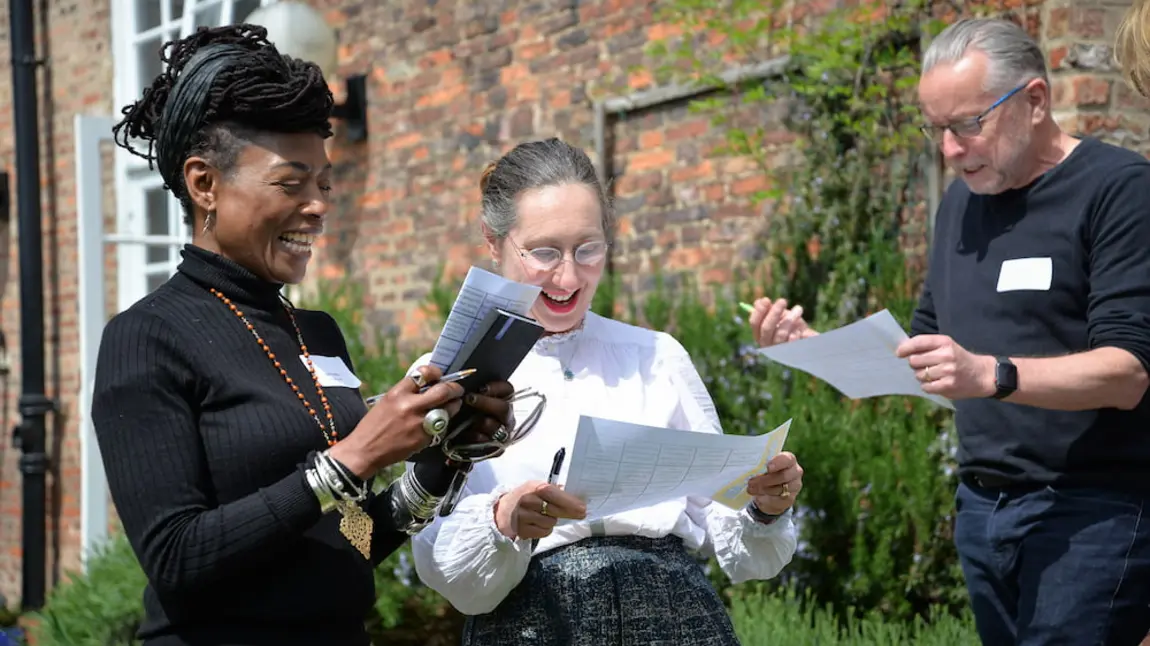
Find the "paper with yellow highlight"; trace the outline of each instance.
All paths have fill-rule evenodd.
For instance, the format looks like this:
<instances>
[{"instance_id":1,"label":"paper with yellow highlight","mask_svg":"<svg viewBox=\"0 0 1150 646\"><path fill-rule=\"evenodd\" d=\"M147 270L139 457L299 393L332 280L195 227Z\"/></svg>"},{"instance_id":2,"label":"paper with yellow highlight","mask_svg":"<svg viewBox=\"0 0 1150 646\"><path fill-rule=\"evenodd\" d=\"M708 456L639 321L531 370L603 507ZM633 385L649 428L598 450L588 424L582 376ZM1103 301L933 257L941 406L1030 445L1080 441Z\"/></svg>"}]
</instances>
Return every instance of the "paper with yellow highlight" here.
<instances>
[{"instance_id":1,"label":"paper with yellow highlight","mask_svg":"<svg viewBox=\"0 0 1150 646\"><path fill-rule=\"evenodd\" d=\"M746 482L755 475L764 473L770 460L782 450L791 424L791 419L768 433L756 436L740 436L652 427L585 416L581 416L566 468L563 489L587 501L587 519L598 518L687 496L708 498L733 509L741 509L750 499L746 492Z\"/></svg>"}]
</instances>

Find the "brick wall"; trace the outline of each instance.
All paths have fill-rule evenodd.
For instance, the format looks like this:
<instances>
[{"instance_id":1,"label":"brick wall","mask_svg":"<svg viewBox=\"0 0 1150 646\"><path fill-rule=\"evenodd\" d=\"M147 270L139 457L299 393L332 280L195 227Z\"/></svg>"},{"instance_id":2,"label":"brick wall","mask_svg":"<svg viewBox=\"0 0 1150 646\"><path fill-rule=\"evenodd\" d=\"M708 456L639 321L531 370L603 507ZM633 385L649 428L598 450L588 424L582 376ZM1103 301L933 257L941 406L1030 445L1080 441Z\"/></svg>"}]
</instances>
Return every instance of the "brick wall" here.
<instances>
[{"instance_id":1,"label":"brick wall","mask_svg":"<svg viewBox=\"0 0 1150 646\"><path fill-rule=\"evenodd\" d=\"M79 531L79 491L77 419L78 373L76 233L72 119L77 112L111 113L112 69L108 3L73 0L36 1L38 26L47 30L37 34L40 55L51 61L47 71L37 76L41 94L40 135L46 355L46 391L61 404L60 414L49 417L49 448L55 466L49 480L49 581L60 573L58 565L69 569L78 563ZM11 447L10 430L20 420L16 406L20 390L20 350L17 232L14 219L6 228L0 268L4 279L0 286L0 321L12 362L10 375L0 378L0 423L4 424L0 441L0 592L14 602L19 597L21 484L16 464L18 453ZM15 191L15 174L7 0L0 0L0 135L0 167L12 172L12 186Z\"/></svg>"},{"instance_id":2,"label":"brick wall","mask_svg":"<svg viewBox=\"0 0 1150 646\"><path fill-rule=\"evenodd\" d=\"M1122 80L1113 62L1113 33L1123 13L1131 4L1129 0L1046 0L1042 8L1042 40L1052 70L1056 117L1066 130L1092 135L1150 155L1150 102L1134 93Z\"/></svg>"},{"instance_id":3,"label":"brick wall","mask_svg":"<svg viewBox=\"0 0 1150 646\"><path fill-rule=\"evenodd\" d=\"M315 275L355 275L367 280L369 321L398 330L410 346L426 347L436 331L415 303L424 297L440 261L455 275L487 260L478 236L476 179L483 164L521 140L555 135L594 151L591 102L617 93L649 88L653 81L644 45L671 32L654 20L658 2L616 0L601 3L509 2L490 10L453 1L383 10L336 2L320 3L342 28L344 73L369 73L371 137L363 146L333 145L343 181L337 229ZM628 292L650 283L652 270L689 271L698 281L728 280L733 260L753 258L771 207L752 208L747 199L764 181L743 161L708 158L720 135L681 103L659 105L629 116L611 127L608 140L620 221L613 259ZM1134 98L1110 65L1109 38L1128 0L999 0L983 3L988 9L1014 11L1050 53L1059 121L1069 129L1149 152L1144 101ZM781 109L743 117L777 132Z\"/></svg>"},{"instance_id":4,"label":"brick wall","mask_svg":"<svg viewBox=\"0 0 1150 646\"><path fill-rule=\"evenodd\" d=\"M406 339L426 344L435 332L415 305L425 295L440 261L457 276L473 263L487 266L477 227L478 177L483 165L522 140L554 136L594 151L592 99L651 88L653 75L645 70L644 44L668 31L655 21L655 2L617 0L593 3L525 2L484 5L459 2L411 3L401 10L324 3L345 44L343 71L370 74L370 140L356 147L336 142L333 152L341 176L339 208L318 274L363 276L368 285L368 306L373 323L398 329ZM610 131L620 219L615 261L632 289L657 266L674 271L689 269L709 280L726 280L732 258L748 252L763 211L749 207L747 196L761 186L746 162L711 162L708 154L719 139L702 117L689 114L684 103L656 106L620 120ZM766 113L755 121L771 121Z\"/></svg>"},{"instance_id":5,"label":"brick wall","mask_svg":"<svg viewBox=\"0 0 1150 646\"><path fill-rule=\"evenodd\" d=\"M373 323L398 329L411 344L426 347L435 331L418 308L440 261L458 276L472 263L485 263L475 221L478 205L477 177L484 164L522 140L556 135L592 151L594 145L591 100L653 86L643 46L668 31L654 20L657 3L646 0L463 2L459 1L370 3L351 0L312 0L340 30L342 74L368 73L370 137L363 145L332 141L332 157L337 166L337 207L313 276L354 276L369 286L365 307ZM748 198L763 182L745 162L708 158L720 136L678 102L635 112L611 126L609 140L620 221L614 259L628 290L642 289L654 269L685 270L706 281L726 281L735 261L754 255L754 239L762 230L770 207L751 208ZM71 122L76 111L112 114L109 1L47 0L47 42L51 73L39 86L51 99L42 104L46 315L48 327L49 393L63 403L52 447L56 468L52 542L59 544L58 562L66 568L76 566L78 516L77 364L74 177ZM1054 65L1059 116L1065 125L1148 151L1144 105L1122 87L1104 49L1124 4L1101 0L1049 0L1024 2L1027 24L1041 37ZM0 443L0 591L13 600L19 592L20 483L7 433L16 421L19 367L18 289L14 222L0 249L0 321L14 361L0 408L5 437ZM6 55L0 55L0 166L12 170L10 71ZM741 117L765 125L785 143L775 108ZM7 20L0 20L0 52L7 52ZM7 16L7 0L0 0L0 16Z\"/></svg>"}]
</instances>

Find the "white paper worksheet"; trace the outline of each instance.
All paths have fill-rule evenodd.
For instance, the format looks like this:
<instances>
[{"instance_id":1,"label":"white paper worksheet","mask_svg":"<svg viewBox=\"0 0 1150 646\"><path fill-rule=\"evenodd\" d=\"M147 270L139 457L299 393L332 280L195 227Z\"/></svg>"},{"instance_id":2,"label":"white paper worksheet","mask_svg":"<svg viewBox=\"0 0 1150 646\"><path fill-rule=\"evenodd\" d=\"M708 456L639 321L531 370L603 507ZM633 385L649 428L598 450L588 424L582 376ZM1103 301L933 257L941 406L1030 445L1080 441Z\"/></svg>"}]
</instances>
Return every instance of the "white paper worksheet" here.
<instances>
[{"instance_id":1,"label":"white paper worksheet","mask_svg":"<svg viewBox=\"0 0 1150 646\"><path fill-rule=\"evenodd\" d=\"M595 518L655 504L688 495L709 498L734 509L741 509L751 499L746 493L747 479L766 471L767 463L782 450L790 425L790 420L768 433L757 436L739 436L651 427L591 417L581 416L568 465L563 489L587 501L587 518Z\"/></svg>"},{"instance_id":2,"label":"white paper worksheet","mask_svg":"<svg viewBox=\"0 0 1150 646\"><path fill-rule=\"evenodd\" d=\"M776 362L812 375L826 382L846 396L854 399L885 395L907 395L925 398L947 408L954 409L953 403L944 397L925 393L908 362L894 355L896 348L908 336L887 309L840 328L821 333L816 336L759 349L758 352Z\"/></svg>"},{"instance_id":3,"label":"white paper worksheet","mask_svg":"<svg viewBox=\"0 0 1150 646\"><path fill-rule=\"evenodd\" d=\"M446 371L477 326L492 309L497 308L522 316L528 316L529 312L539 295L541 288L509 280L498 275L473 266L469 270L434 347L430 363Z\"/></svg>"}]
</instances>

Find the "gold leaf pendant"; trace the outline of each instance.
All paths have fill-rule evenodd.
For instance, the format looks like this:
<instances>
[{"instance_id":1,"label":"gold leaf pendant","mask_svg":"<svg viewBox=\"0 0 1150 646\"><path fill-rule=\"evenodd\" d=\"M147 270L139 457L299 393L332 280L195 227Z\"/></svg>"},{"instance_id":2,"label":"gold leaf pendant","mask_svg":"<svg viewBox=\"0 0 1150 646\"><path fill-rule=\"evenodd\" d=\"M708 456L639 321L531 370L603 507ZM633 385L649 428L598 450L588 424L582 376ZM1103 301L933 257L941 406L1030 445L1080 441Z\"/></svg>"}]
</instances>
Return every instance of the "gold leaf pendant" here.
<instances>
[{"instance_id":1,"label":"gold leaf pendant","mask_svg":"<svg viewBox=\"0 0 1150 646\"><path fill-rule=\"evenodd\" d=\"M373 528L373 520L361 507L353 502L341 501L336 503L341 515L339 527L341 534L362 554L365 559L370 559Z\"/></svg>"}]
</instances>

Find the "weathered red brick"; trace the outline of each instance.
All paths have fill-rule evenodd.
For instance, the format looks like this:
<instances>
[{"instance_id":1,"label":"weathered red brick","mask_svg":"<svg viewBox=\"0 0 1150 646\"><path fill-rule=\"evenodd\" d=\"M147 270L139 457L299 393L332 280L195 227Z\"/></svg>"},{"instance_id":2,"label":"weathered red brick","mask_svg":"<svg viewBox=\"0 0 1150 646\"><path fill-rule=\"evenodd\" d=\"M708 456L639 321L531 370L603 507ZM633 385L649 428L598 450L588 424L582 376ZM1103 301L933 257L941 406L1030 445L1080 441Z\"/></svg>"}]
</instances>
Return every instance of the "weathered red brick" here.
<instances>
[{"instance_id":1,"label":"weathered red brick","mask_svg":"<svg viewBox=\"0 0 1150 646\"><path fill-rule=\"evenodd\" d=\"M1085 75L1059 78L1054 82L1053 97L1056 106L1065 107L1098 106L1106 106L1110 100L1111 83L1108 79Z\"/></svg>"}]
</instances>

